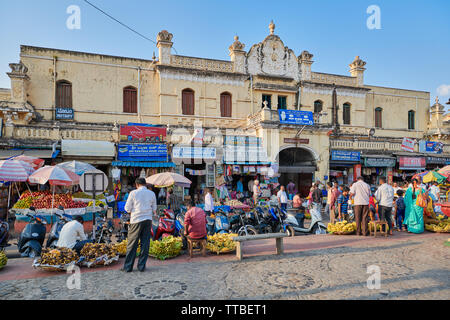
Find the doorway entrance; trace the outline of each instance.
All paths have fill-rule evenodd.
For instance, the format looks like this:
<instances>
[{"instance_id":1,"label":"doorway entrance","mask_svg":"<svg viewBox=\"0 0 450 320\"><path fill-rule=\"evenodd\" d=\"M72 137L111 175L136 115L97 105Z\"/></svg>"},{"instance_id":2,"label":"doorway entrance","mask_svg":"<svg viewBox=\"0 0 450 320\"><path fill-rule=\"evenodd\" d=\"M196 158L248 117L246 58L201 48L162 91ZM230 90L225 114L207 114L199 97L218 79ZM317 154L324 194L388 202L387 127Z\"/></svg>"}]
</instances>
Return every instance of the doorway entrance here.
<instances>
[{"instance_id":1,"label":"doorway entrance","mask_svg":"<svg viewBox=\"0 0 450 320\"><path fill-rule=\"evenodd\" d=\"M294 182L299 192L301 197L307 197L313 182L314 176L314 172L317 170L315 156L311 151L305 148L297 147L292 147L280 151L278 155L280 177L278 182L282 185L286 186L290 181Z\"/></svg>"}]
</instances>

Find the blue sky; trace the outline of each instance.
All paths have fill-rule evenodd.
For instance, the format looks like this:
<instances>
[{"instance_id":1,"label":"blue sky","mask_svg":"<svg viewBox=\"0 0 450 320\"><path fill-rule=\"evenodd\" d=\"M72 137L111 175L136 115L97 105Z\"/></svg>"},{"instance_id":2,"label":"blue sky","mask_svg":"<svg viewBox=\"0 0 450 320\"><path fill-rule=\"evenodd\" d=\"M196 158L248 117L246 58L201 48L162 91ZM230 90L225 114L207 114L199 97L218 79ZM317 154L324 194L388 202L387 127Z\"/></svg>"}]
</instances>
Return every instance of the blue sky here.
<instances>
[{"instance_id":1,"label":"blue sky","mask_svg":"<svg viewBox=\"0 0 450 320\"><path fill-rule=\"evenodd\" d=\"M269 33L268 26L272 18L276 26L275 32L298 56L304 49L314 54L312 71L348 75L348 66L358 54L366 63L365 84L416 90L429 91L432 103L438 94L442 104L450 99L450 0L419 1L415 0L340 0L295 1L211 0L188 1L88 0L149 38L155 40L158 32L164 28L173 33L174 47L179 55L184 55L229 60L228 47L237 33L247 50L254 44L263 40ZM9 88L10 82L6 72L10 71L8 64L19 61L20 44L149 59L157 49L155 44L143 39L100 13L81 0L16 0L12 1L0 0L0 21L1 45L0 56L0 87ZM66 11L69 5L78 5L81 10L81 30L70 30L65 26L69 15ZM370 15L366 11L370 5L378 5L381 11L381 30L368 30L366 23Z\"/></svg>"}]
</instances>

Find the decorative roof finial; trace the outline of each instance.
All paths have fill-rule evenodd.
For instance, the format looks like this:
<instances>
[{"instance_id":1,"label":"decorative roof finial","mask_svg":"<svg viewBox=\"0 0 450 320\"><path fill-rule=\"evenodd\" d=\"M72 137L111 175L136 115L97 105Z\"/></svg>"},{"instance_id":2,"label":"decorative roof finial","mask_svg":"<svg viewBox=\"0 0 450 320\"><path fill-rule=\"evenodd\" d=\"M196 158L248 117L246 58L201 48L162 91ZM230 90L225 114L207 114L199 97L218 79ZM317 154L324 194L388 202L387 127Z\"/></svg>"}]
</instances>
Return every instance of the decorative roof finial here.
<instances>
[{"instance_id":1,"label":"decorative roof finial","mask_svg":"<svg viewBox=\"0 0 450 320\"><path fill-rule=\"evenodd\" d=\"M439 105L439 99L437 95L435 99L437 105L438 103Z\"/></svg>"},{"instance_id":2,"label":"decorative roof finial","mask_svg":"<svg viewBox=\"0 0 450 320\"><path fill-rule=\"evenodd\" d=\"M270 34L272 35L274 34L275 24L274 25L273 20L271 20L271 23L269 25Z\"/></svg>"}]
</instances>

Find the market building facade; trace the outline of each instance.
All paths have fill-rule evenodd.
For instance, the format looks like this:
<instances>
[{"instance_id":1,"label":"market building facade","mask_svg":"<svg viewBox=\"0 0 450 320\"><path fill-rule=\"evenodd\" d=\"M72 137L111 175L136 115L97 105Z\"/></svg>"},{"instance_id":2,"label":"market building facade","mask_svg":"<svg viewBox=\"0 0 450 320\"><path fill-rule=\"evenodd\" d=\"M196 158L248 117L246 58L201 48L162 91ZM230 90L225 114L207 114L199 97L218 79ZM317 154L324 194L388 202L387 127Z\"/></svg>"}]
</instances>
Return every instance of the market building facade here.
<instances>
[{"instance_id":1,"label":"market building facade","mask_svg":"<svg viewBox=\"0 0 450 320\"><path fill-rule=\"evenodd\" d=\"M411 173L433 161L443 163L445 156L450 157L450 147L442 137L433 133L439 126L432 116L444 116L438 106L429 107L430 94L426 92L366 85L364 81L365 62L358 56L349 64L349 76L312 72L313 55L305 50L297 55L275 33L273 21L269 26L269 34L262 42L252 45L248 51L236 35L228 50L230 61L172 55L173 35L164 29L157 36L158 58L139 59L28 46L21 46L19 63L10 63L11 89L0 89L0 107L2 122L1 157L6 158L15 153L34 153L51 161L84 160L99 166L112 177L114 167L121 169L124 177L144 175L165 170L174 170L195 180L195 185L187 194L195 195L195 188L214 187L219 182L234 186L242 175L246 183L260 174L272 177L277 171L280 175L278 183L286 185L291 180L297 184L302 194L306 196L313 180L335 180L346 184L362 174L376 183L378 176L383 175L393 180ZM408 152L402 147L404 138L442 142L439 153L420 152L418 142ZM134 135L136 130L142 130L143 123L155 133Z\"/></svg>"}]
</instances>

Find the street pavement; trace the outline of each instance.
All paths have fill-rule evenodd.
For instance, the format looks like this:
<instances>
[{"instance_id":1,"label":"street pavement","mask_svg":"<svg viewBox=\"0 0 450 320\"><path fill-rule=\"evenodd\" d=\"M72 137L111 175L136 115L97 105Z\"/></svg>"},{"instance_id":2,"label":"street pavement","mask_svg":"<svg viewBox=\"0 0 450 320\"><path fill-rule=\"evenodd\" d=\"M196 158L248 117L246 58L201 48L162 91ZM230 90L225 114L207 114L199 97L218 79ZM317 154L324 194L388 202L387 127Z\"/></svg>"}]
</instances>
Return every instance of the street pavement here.
<instances>
[{"instance_id":1,"label":"street pavement","mask_svg":"<svg viewBox=\"0 0 450 320\"><path fill-rule=\"evenodd\" d=\"M37 299L46 300L69 299L81 300L112 299L145 299L149 300L172 299L208 300L213 299L291 299L295 300L312 299L429 299L448 300L450 296L450 247L444 244L449 235L426 232L420 235L396 232L389 238L353 236L315 235L291 237L284 240L285 254L275 255L275 239L252 241L244 245L244 259L238 262L234 254L200 256L196 255L191 260L187 254L164 261L160 261L149 258L146 272L123 273L119 270L123 263L123 258L115 265L93 269L81 268L80 288L69 289L67 283L72 274L45 272L33 269L29 258L10 259L7 266L0 273L0 300L13 299ZM368 272L374 265L380 268L380 288L368 289L368 278L374 275Z\"/></svg>"}]
</instances>

